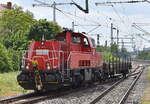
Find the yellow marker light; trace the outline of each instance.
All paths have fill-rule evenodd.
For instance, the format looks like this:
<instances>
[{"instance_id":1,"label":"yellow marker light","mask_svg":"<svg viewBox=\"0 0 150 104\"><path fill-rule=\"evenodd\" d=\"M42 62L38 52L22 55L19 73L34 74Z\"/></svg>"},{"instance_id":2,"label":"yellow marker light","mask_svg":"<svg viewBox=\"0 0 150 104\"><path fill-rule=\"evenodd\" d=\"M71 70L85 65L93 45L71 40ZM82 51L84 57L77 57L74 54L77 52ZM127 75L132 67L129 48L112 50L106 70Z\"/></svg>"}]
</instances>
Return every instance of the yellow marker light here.
<instances>
[{"instance_id":1,"label":"yellow marker light","mask_svg":"<svg viewBox=\"0 0 150 104\"><path fill-rule=\"evenodd\" d=\"M38 63L38 61L36 60L32 60L32 64L35 65L39 64Z\"/></svg>"}]
</instances>

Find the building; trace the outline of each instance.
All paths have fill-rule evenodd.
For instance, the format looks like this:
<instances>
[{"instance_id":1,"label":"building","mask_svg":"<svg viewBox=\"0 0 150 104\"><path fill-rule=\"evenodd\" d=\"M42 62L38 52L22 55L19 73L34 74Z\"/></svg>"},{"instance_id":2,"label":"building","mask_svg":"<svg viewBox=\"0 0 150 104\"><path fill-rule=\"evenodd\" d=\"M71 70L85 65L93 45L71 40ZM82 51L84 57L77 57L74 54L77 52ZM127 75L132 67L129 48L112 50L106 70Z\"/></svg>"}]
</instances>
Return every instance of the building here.
<instances>
[{"instance_id":1,"label":"building","mask_svg":"<svg viewBox=\"0 0 150 104\"><path fill-rule=\"evenodd\" d=\"M7 2L7 4L0 4L0 11L6 9L11 9L12 7L12 3L11 2Z\"/></svg>"}]
</instances>

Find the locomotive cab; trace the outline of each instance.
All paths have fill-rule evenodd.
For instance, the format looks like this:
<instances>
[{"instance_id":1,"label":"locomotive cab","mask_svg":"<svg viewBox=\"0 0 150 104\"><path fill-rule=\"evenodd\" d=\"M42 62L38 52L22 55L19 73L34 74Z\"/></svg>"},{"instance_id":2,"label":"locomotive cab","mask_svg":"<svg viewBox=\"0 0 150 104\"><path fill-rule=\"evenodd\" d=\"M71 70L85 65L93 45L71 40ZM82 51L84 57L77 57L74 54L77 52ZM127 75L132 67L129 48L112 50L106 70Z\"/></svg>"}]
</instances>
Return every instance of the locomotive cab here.
<instances>
[{"instance_id":1,"label":"locomotive cab","mask_svg":"<svg viewBox=\"0 0 150 104\"><path fill-rule=\"evenodd\" d=\"M70 47L67 48L70 48L70 51L74 51L87 52L92 52L94 51L95 53L96 47L95 41L94 39L87 36L83 34L79 33L71 33L70 35L70 32L66 32L68 33L64 33L58 34L55 38L55 39L64 43L68 43L66 44Z\"/></svg>"}]
</instances>

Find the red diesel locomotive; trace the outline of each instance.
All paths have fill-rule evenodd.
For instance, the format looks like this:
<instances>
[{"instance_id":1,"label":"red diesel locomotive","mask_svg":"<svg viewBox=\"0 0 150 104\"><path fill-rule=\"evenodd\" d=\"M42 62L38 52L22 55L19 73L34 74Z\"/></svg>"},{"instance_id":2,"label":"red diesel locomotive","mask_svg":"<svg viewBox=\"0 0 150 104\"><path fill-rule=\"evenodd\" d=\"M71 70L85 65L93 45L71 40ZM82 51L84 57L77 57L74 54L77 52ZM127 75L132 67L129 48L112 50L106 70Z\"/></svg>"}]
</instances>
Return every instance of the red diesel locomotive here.
<instances>
[{"instance_id":1,"label":"red diesel locomotive","mask_svg":"<svg viewBox=\"0 0 150 104\"><path fill-rule=\"evenodd\" d=\"M81 33L77 33L69 31L65 31L61 33L60 33L52 40L50 40L34 41L30 43L28 51L23 55L22 66L21 65L22 70L20 74L19 74L17 78L19 85L23 87L24 89L43 90L53 90L59 88L63 86L78 86L88 82L93 82L102 79L105 71L102 69L106 69L107 68L103 68L103 61L102 56L100 53L96 52L96 49L95 40ZM119 71L122 72L128 72L128 71L124 69L126 71Z\"/></svg>"}]
</instances>

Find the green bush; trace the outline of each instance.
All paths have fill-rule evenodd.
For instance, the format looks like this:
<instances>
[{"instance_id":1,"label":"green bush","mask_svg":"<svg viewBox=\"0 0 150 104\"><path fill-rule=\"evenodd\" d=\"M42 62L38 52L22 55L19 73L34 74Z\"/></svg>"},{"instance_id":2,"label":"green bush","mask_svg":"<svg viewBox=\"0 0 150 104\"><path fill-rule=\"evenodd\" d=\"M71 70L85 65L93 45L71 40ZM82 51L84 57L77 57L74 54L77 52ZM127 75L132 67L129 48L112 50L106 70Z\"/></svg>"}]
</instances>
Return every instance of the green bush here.
<instances>
[{"instance_id":1,"label":"green bush","mask_svg":"<svg viewBox=\"0 0 150 104\"><path fill-rule=\"evenodd\" d=\"M8 51L5 46L1 43L0 44L0 72L6 72L14 70L13 69L13 65L12 60Z\"/></svg>"},{"instance_id":2,"label":"green bush","mask_svg":"<svg viewBox=\"0 0 150 104\"><path fill-rule=\"evenodd\" d=\"M21 58L22 54L21 51L17 51L12 49L8 49L9 54L12 61L13 70L15 71L20 69Z\"/></svg>"},{"instance_id":3,"label":"green bush","mask_svg":"<svg viewBox=\"0 0 150 104\"><path fill-rule=\"evenodd\" d=\"M136 58L138 59L149 60L150 60L150 51L143 51L141 52L140 52Z\"/></svg>"}]
</instances>

